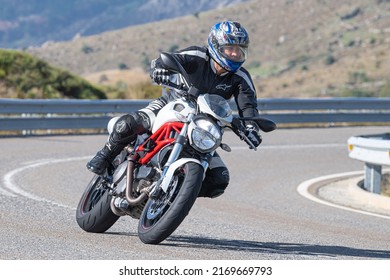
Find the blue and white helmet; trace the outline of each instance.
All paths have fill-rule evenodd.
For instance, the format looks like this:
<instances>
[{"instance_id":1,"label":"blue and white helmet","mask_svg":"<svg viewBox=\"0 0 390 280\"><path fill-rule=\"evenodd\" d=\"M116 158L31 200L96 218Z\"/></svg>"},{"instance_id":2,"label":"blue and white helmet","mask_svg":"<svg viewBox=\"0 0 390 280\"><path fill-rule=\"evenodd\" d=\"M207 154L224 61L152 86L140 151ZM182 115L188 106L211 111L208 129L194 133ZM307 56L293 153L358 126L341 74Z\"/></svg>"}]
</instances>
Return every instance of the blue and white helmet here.
<instances>
[{"instance_id":1,"label":"blue and white helmet","mask_svg":"<svg viewBox=\"0 0 390 280\"><path fill-rule=\"evenodd\" d=\"M248 50L249 42L249 37L247 32L243 26L240 23L231 21L225 21L216 24L212 27L210 33L208 37L208 49L211 56L219 65L225 69L230 72L234 72L239 69L246 59Z\"/></svg>"}]
</instances>

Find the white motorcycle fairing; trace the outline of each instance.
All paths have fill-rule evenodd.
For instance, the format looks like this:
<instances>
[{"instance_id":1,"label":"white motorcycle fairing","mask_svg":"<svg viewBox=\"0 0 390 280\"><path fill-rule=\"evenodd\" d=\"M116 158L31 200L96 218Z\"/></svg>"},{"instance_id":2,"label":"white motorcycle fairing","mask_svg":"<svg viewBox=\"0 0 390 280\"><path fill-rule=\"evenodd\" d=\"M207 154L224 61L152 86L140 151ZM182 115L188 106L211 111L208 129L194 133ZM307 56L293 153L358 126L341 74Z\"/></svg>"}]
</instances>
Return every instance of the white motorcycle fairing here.
<instances>
[{"instance_id":1,"label":"white motorcycle fairing","mask_svg":"<svg viewBox=\"0 0 390 280\"><path fill-rule=\"evenodd\" d=\"M190 108L189 103L181 99L177 99L170 102L161 109L158 113L154 122L152 129L152 133L156 132L161 126L168 122L173 122L177 121L181 122L185 122L187 116L196 112L196 110L195 106L191 107Z\"/></svg>"}]
</instances>

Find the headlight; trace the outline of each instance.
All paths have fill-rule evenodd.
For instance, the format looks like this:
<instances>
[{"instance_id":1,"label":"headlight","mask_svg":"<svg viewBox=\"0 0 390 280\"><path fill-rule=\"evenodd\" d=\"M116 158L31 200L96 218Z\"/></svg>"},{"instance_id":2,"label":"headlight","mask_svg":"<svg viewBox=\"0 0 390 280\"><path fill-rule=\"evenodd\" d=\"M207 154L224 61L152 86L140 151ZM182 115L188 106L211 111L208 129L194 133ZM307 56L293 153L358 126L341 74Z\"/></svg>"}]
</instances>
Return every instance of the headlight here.
<instances>
[{"instance_id":1,"label":"headlight","mask_svg":"<svg viewBox=\"0 0 390 280\"><path fill-rule=\"evenodd\" d=\"M198 118L194 119L190 126L191 136L191 145L197 150L201 152L208 152L213 150L217 148L220 144L222 135L220 128L216 124L209 120L204 118Z\"/></svg>"}]
</instances>

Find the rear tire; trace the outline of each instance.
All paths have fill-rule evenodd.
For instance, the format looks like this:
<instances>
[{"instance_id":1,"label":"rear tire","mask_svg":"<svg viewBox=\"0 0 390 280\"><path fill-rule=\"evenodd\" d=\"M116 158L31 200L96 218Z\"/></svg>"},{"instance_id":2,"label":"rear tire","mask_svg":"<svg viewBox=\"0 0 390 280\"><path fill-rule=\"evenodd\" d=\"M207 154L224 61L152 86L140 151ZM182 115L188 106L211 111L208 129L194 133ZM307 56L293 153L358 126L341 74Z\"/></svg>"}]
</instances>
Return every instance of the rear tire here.
<instances>
[{"instance_id":1,"label":"rear tire","mask_svg":"<svg viewBox=\"0 0 390 280\"><path fill-rule=\"evenodd\" d=\"M157 244L161 242L171 235L182 222L188 214L194 203L197 197L201 187L203 179L203 167L196 163L192 162L188 162L176 170L166 194L161 195L157 200L149 199L141 215L138 227L138 235L141 241L146 244Z\"/></svg>"},{"instance_id":2,"label":"rear tire","mask_svg":"<svg viewBox=\"0 0 390 280\"><path fill-rule=\"evenodd\" d=\"M84 230L88 232L100 233L104 232L110 228L120 217L116 215L112 212L110 205L112 197L109 192L106 188L102 186L102 178L96 174L92 179L88 185L81 198L76 211L76 219L79 226Z\"/></svg>"}]
</instances>

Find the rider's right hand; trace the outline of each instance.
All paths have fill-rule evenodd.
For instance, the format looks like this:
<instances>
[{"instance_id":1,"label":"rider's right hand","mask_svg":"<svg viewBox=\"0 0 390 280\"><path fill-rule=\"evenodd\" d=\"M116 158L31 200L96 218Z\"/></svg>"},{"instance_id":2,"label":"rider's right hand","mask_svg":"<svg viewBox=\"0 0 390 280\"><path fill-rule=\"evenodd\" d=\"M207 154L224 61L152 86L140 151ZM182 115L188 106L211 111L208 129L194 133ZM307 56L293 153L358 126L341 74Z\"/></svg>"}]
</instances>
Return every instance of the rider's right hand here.
<instances>
[{"instance_id":1,"label":"rider's right hand","mask_svg":"<svg viewBox=\"0 0 390 280\"><path fill-rule=\"evenodd\" d=\"M168 70L161 68L155 68L151 70L150 76L153 81L159 85L166 83L170 80L169 79L171 72Z\"/></svg>"}]
</instances>

